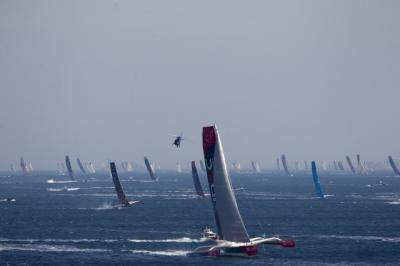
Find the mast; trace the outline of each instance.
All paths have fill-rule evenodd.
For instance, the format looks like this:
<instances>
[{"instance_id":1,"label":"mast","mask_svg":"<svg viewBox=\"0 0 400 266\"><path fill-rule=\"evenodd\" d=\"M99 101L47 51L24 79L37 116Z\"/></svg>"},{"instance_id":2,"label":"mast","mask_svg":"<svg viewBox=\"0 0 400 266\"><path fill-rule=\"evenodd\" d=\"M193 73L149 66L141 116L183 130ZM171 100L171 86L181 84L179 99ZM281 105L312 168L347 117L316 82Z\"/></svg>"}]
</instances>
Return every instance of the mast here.
<instances>
[{"instance_id":1,"label":"mast","mask_svg":"<svg viewBox=\"0 0 400 266\"><path fill-rule=\"evenodd\" d=\"M204 157L207 173L209 186L216 224L217 225L219 238L227 241L238 242L250 242L249 237L243 222L237 205L235 196L233 192L231 181L228 175L227 167L222 145L216 126L212 126L208 127L204 127L202 132Z\"/></svg>"}]
</instances>

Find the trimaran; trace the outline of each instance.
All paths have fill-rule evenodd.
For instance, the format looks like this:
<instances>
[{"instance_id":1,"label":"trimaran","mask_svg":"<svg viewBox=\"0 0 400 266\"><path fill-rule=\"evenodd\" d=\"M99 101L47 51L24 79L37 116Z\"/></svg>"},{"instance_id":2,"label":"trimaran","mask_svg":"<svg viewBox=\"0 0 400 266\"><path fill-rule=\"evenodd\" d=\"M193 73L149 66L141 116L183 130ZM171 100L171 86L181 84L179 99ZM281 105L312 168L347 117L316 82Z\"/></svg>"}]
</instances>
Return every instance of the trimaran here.
<instances>
[{"instance_id":1,"label":"trimaran","mask_svg":"<svg viewBox=\"0 0 400 266\"><path fill-rule=\"evenodd\" d=\"M223 149L218 131L215 125L203 128L203 148L210 193L218 232L218 238L212 245L202 246L195 249L188 255L213 256L220 256L224 255L231 256L255 256L258 252L258 245L265 244L279 245L285 247L294 247L296 243L292 240L285 240L275 237L268 238L260 237L250 238L244 225L238 208L230 179L228 173Z\"/></svg>"}]
</instances>

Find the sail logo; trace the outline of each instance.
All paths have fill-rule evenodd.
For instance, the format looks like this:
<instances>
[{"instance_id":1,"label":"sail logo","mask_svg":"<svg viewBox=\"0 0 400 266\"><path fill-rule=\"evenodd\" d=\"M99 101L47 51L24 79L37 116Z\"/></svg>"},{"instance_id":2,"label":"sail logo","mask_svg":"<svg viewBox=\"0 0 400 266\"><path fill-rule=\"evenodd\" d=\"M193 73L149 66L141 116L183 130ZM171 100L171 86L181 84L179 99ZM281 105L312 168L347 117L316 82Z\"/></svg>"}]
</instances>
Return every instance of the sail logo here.
<instances>
[{"instance_id":1,"label":"sail logo","mask_svg":"<svg viewBox=\"0 0 400 266\"><path fill-rule=\"evenodd\" d=\"M206 168L211 171L213 168L213 163L214 159L212 158L207 158L209 159L205 159L206 164Z\"/></svg>"}]
</instances>

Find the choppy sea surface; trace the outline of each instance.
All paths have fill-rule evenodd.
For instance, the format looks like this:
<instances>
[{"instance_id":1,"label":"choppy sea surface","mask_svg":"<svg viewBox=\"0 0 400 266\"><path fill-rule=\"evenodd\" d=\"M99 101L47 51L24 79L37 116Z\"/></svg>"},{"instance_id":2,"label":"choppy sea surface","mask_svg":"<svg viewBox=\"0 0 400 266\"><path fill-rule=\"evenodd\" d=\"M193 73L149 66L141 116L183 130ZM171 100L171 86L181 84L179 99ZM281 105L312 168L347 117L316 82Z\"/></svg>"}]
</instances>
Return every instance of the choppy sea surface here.
<instances>
[{"instance_id":1,"label":"choppy sea surface","mask_svg":"<svg viewBox=\"0 0 400 266\"><path fill-rule=\"evenodd\" d=\"M373 173L367 176L320 172L321 184L329 198L319 199L315 197L311 174L307 172L299 173L291 177L271 172L260 174L232 173L231 177L240 210L249 234L253 236L260 235L275 236L296 241L296 248L286 248L271 246L263 247L256 258L224 258L187 257L187 253L199 245L202 228L207 225L216 231L210 198L200 199L195 196L191 174L168 172L158 174L160 182L151 182L145 173L120 173L121 182L130 200L139 200L143 203L120 210L111 207L117 201L112 181L107 173L77 177L78 182L69 182L67 177L48 172L35 173L30 176L23 176L0 173L0 265L204 265L400 265L400 179L389 172ZM201 181L204 188L208 187L204 172ZM16 198L15 202L4 201L5 198Z\"/></svg>"}]
</instances>

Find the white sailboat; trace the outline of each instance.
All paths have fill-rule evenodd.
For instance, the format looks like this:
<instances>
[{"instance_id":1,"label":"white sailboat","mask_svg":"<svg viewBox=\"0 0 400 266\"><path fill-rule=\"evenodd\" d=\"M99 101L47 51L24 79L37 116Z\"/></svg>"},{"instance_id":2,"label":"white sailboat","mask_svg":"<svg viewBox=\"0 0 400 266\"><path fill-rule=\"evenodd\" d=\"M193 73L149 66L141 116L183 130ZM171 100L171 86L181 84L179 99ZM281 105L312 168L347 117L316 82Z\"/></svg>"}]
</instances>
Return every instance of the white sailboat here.
<instances>
[{"instance_id":1,"label":"white sailboat","mask_svg":"<svg viewBox=\"0 0 400 266\"><path fill-rule=\"evenodd\" d=\"M276 237L267 238L261 237L250 238L244 224L237 205L230 178L229 177L222 145L218 131L215 125L203 128L203 147L205 163L208 178L210 195L214 211L215 220L218 230L217 234L219 238L211 245L198 247L188 255L195 256L243 256L247 257L257 255L258 251L258 246L262 244L268 244L279 245L285 247L295 247L295 242L291 240L283 240Z\"/></svg>"}]
</instances>

